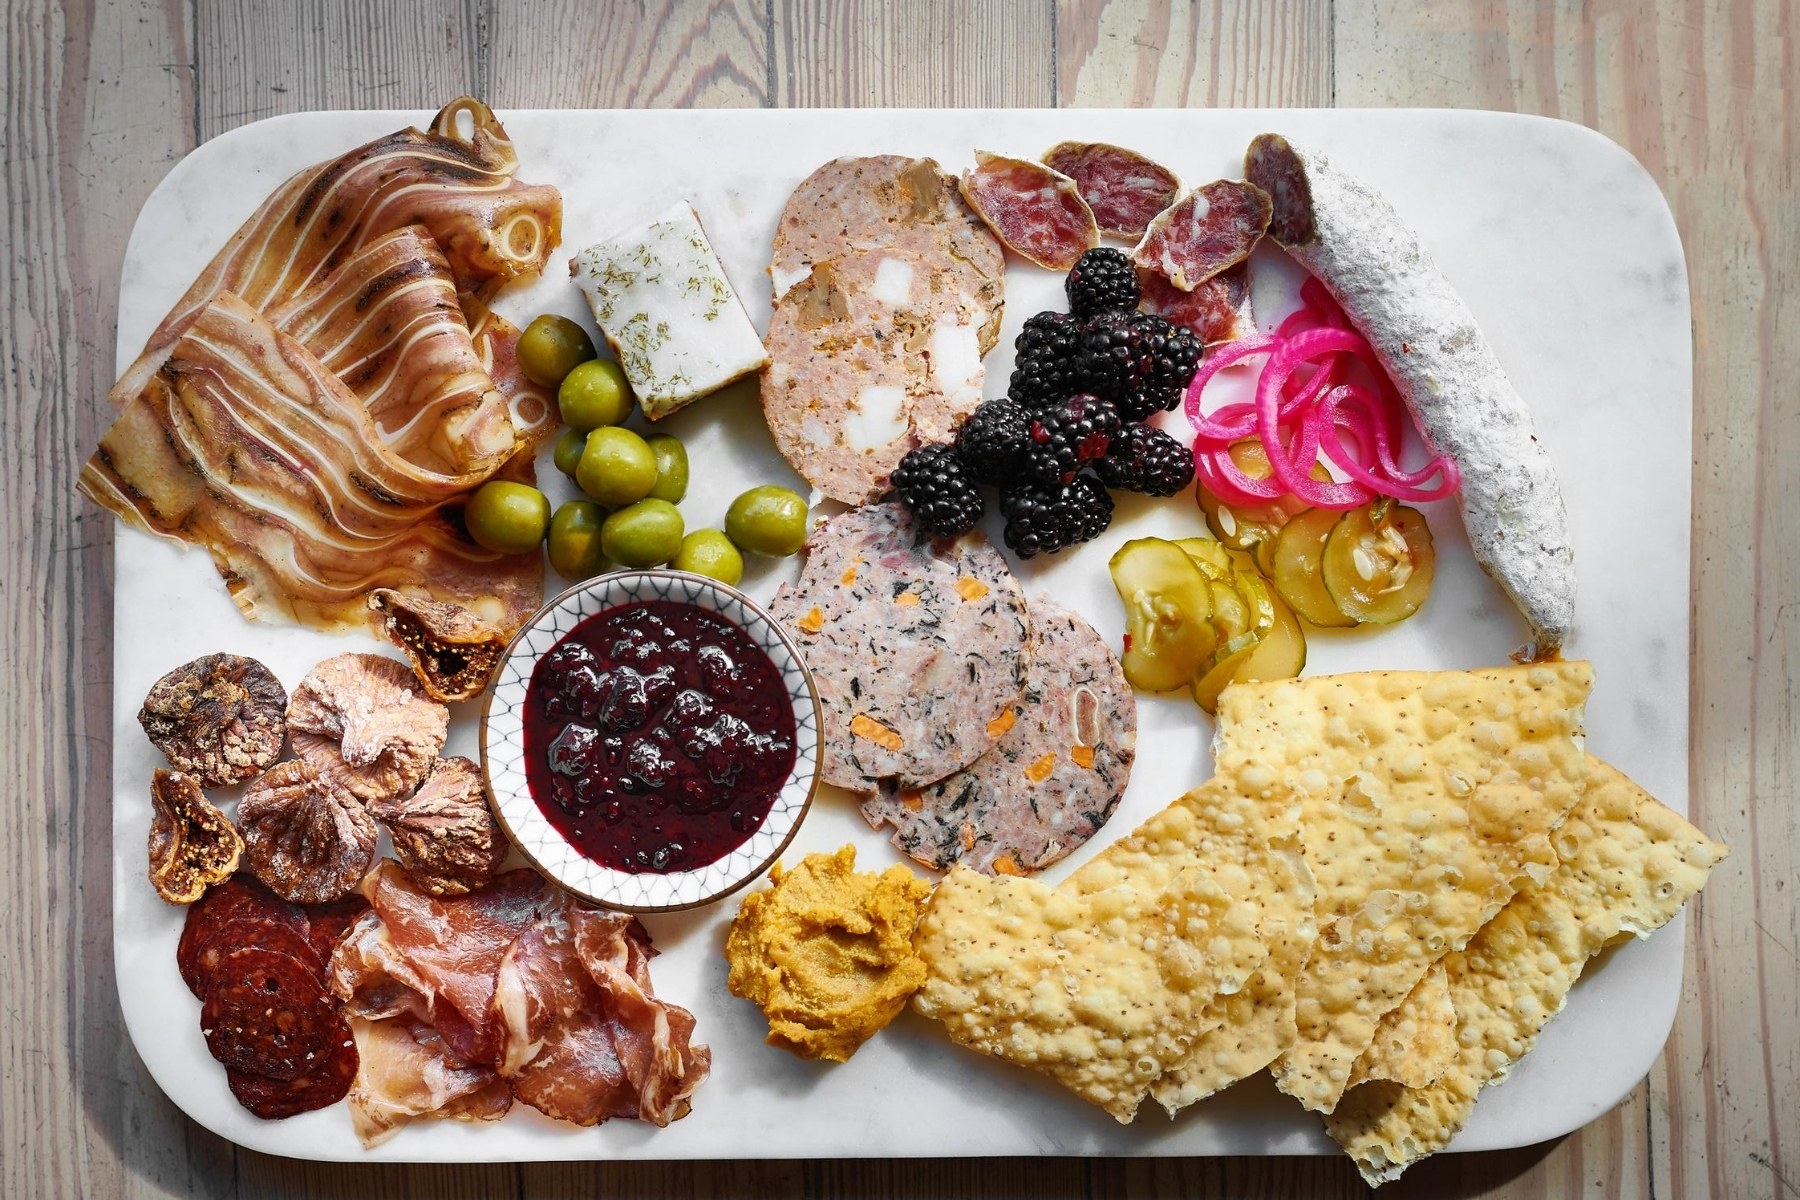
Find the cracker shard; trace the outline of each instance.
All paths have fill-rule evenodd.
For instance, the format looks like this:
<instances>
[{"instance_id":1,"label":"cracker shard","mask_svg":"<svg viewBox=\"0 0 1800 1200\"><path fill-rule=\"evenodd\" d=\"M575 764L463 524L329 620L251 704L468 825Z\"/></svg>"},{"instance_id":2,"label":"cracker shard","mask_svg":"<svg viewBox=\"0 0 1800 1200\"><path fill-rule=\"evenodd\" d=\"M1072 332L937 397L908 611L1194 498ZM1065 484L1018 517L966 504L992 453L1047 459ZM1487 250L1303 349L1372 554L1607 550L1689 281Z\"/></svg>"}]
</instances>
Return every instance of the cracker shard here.
<instances>
[{"instance_id":1,"label":"cracker shard","mask_svg":"<svg viewBox=\"0 0 1800 1200\"><path fill-rule=\"evenodd\" d=\"M1589 664L1574 662L1460 672L1375 672L1233 687L1220 697L1217 773L1253 791L1261 781L1285 780L1297 790L1305 857L1318 883L1318 940L1297 983L1298 1039L1273 1067L1279 1087L1312 1111L1330 1112L1344 1092L1356 1062L1373 1042L1381 1018L1405 999L1437 958L1464 943L1510 899L1520 878L1543 879L1556 861L1550 835L1580 796L1587 776L1581 743L1583 705L1593 680Z\"/></svg>"},{"instance_id":2,"label":"cracker shard","mask_svg":"<svg viewBox=\"0 0 1800 1200\"><path fill-rule=\"evenodd\" d=\"M1432 1086L1412 1089L1393 1082L1372 1082L1352 1089L1325 1122L1327 1131L1352 1158L1371 1186L1396 1179L1409 1165L1445 1147L1465 1123L1481 1087L1500 1080L1533 1045L1540 1030L1558 1012L1588 960L1613 939L1627 933L1642 938L1671 919L1729 851L1664 806L1610 765L1589 757L1591 783L1577 808L1554 836L1556 864L1546 879L1530 882L1463 949L1445 956L1444 967L1458 1023L1456 1057Z\"/></svg>"},{"instance_id":3,"label":"cracker shard","mask_svg":"<svg viewBox=\"0 0 1800 1200\"><path fill-rule=\"evenodd\" d=\"M1383 1017L1374 1040L1353 1068L1350 1083L1351 1088L1370 1080L1389 1080L1411 1088L1427 1088L1447 1070L1456 1057L1456 1014L1442 960L1431 968L1402 1003Z\"/></svg>"}]
</instances>

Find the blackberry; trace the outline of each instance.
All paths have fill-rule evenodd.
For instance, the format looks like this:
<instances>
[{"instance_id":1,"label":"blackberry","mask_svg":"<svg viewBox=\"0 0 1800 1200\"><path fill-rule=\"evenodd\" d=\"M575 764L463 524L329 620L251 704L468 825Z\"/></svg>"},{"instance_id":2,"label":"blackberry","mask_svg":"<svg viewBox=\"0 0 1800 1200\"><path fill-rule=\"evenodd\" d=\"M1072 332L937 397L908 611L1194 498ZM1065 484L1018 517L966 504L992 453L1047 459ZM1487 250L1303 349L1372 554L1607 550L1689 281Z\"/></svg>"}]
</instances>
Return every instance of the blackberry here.
<instances>
[{"instance_id":1,"label":"blackberry","mask_svg":"<svg viewBox=\"0 0 1800 1200\"><path fill-rule=\"evenodd\" d=\"M952 447L945 445L926 445L909 452L891 474L892 485L923 528L937 536L959 536L973 528L984 512L984 503L976 486L967 476Z\"/></svg>"},{"instance_id":2,"label":"blackberry","mask_svg":"<svg viewBox=\"0 0 1800 1200\"><path fill-rule=\"evenodd\" d=\"M1017 474L1023 480L1045 485L1069 483L1084 466L1103 456L1120 427L1120 417L1111 402L1090 394L1078 394L1049 410L1032 416L1027 435L1018 459Z\"/></svg>"},{"instance_id":3,"label":"blackberry","mask_svg":"<svg viewBox=\"0 0 1800 1200\"><path fill-rule=\"evenodd\" d=\"M1071 313L1081 319L1107 311L1136 310L1140 301L1140 286L1135 267L1124 253L1114 248L1101 247L1086 251L1067 274L1064 285Z\"/></svg>"},{"instance_id":4,"label":"blackberry","mask_svg":"<svg viewBox=\"0 0 1800 1200\"><path fill-rule=\"evenodd\" d=\"M1079 387L1115 401L1126 420L1140 420L1156 411L1167 411L1177 406L1200 361L1204 349L1190 330L1174 326L1162 317L1146 313L1104 313L1087 323L1075 364Z\"/></svg>"},{"instance_id":5,"label":"blackberry","mask_svg":"<svg viewBox=\"0 0 1800 1200\"><path fill-rule=\"evenodd\" d=\"M1054 553L1099 536L1112 522L1113 502L1103 485L1091 475L1080 475L1068 483L1050 486L1025 484L1003 491L1000 502L1006 521L1002 535L1006 545L1022 558L1030 558L1042 553Z\"/></svg>"},{"instance_id":6,"label":"blackberry","mask_svg":"<svg viewBox=\"0 0 1800 1200\"><path fill-rule=\"evenodd\" d=\"M1017 472L1019 456L1027 441L1032 420L1031 413L1008 397L984 402L958 431L954 446L968 476L976 482L1003 485L1011 481Z\"/></svg>"},{"instance_id":7,"label":"blackberry","mask_svg":"<svg viewBox=\"0 0 1800 1200\"><path fill-rule=\"evenodd\" d=\"M1075 391L1075 362L1082 336L1079 324L1070 314L1045 310L1029 318L1015 341L1016 358L1008 389L1009 398L1034 412L1065 398Z\"/></svg>"},{"instance_id":8,"label":"blackberry","mask_svg":"<svg viewBox=\"0 0 1800 1200\"><path fill-rule=\"evenodd\" d=\"M1174 496L1193 482L1194 462L1191 452L1172 436L1149 425L1130 424L1114 437L1105 456L1095 463L1096 474L1107 487L1161 497Z\"/></svg>"}]
</instances>

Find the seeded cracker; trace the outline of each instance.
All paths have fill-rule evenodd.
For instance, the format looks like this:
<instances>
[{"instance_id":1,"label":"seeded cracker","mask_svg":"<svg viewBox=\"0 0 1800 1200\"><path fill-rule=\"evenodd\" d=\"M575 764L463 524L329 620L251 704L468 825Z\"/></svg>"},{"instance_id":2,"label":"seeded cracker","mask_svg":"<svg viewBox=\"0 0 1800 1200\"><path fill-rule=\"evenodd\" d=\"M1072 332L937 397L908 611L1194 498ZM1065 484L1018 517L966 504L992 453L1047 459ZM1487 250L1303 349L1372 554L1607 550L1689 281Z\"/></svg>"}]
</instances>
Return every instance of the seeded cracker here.
<instances>
[{"instance_id":1,"label":"seeded cracker","mask_svg":"<svg viewBox=\"0 0 1800 1200\"><path fill-rule=\"evenodd\" d=\"M1319 937L1297 986L1298 1042L1274 1066L1278 1085L1312 1111L1330 1112L1347 1086L1354 1063L1373 1042L1379 1020L1413 989L1435 960L1464 943L1508 901L1523 876L1542 880L1556 861L1549 836L1579 797L1585 782L1580 720L1593 675L1586 663L1552 663L1472 672L1381 672L1235 686L1221 696L1217 744L1218 774L1254 794L1285 784L1298 793L1306 859L1317 880Z\"/></svg>"},{"instance_id":2,"label":"seeded cracker","mask_svg":"<svg viewBox=\"0 0 1800 1200\"><path fill-rule=\"evenodd\" d=\"M1459 1021L1457 1058L1432 1087L1412 1090L1390 1082L1372 1082L1353 1089L1325 1122L1328 1133L1350 1154L1371 1186L1394 1180L1411 1164L1445 1147L1466 1121L1481 1087L1500 1080L1532 1046L1539 1031L1560 1009L1588 959L1622 933L1643 937L1669 920L1703 884L1710 869L1729 853L1607 764L1591 758L1592 782L1577 809L1554 836L1558 865L1544 883L1530 883L1460 951L1444 959L1451 997Z\"/></svg>"},{"instance_id":3,"label":"seeded cracker","mask_svg":"<svg viewBox=\"0 0 1800 1200\"><path fill-rule=\"evenodd\" d=\"M1424 1088L1435 1082L1452 1063L1456 1055L1456 1014L1451 998L1446 970L1441 960L1430 969L1404 1001L1383 1018L1372 1044L1357 1062L1351 1076L1351 1088L1370 1080L1389 1080L1411 1088Z\"/></svg>"}]
</instances>

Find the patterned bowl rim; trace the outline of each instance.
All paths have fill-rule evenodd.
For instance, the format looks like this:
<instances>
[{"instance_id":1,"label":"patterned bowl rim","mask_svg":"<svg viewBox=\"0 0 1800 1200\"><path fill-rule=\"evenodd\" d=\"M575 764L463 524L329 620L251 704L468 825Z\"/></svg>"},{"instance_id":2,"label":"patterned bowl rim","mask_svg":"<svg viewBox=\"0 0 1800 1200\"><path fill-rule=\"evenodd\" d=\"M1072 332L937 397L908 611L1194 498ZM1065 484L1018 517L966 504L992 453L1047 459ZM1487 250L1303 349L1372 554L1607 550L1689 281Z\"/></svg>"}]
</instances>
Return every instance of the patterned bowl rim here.
<instances>
[{"instance_id":1,"label":"patterned bowl rim","mask_svg":"<svg viewBox=\"0 0 1800 1200\"><path fill-rule=\"evenodd\" d=\"M509 641L483 699L479 725L480 767L494 813L510 841L540 874L579 896L605 908L635 913L672 913L707 906L739 890L767 871L794 840L821 783L824 745L822 708L813 676L792 636L760 605L735 587L694 573L664 568L617 571L574 584L547 601ZM787 660L770 653L796 709L796 761L764 823L725 856L699 869L661 874L624 872L587 860L544 816L526 785L503 790L496 782L490 746L490 727L511 720L523 731L515 709L496 714L495 702L505 688L526 686L540 656L524 645L528 637L579 597L626 591L625 597L601 604L581 619L639 599L639 589L665 580L660 598L700 606L732 620L768 652L774 649L732 613L697 601L697 593L712 593L740 606L765 626ZM543 859L536 846L515 827L515 817L579 864L589 880L603 886L589 886ZM746 864L731 866L778 819L784 822L767 853L751 855ZM618 897L626 886L660 902L632 903ZM506 681L507 670L522 656L530 664L516 670L524 683ZM687 585L688 597L677 599L672 584ZM791 680L796 673L804 687L803 697ZM701 890L698 896L680 897L693 887Z\"/></svg>"}]
</instances>

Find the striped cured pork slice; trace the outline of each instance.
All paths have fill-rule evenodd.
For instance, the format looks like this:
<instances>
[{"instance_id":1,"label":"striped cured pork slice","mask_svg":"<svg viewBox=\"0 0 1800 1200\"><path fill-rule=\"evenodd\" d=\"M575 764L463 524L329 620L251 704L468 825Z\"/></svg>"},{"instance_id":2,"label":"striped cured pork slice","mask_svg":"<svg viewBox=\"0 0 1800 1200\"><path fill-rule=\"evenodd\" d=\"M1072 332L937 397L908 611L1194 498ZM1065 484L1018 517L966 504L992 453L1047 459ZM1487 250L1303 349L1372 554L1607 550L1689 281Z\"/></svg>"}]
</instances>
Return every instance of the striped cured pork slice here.
<instances>
[{"instance_id":1,"label":"striped cured pork slice","mask_svg":"<svg viewBox=\"0 0 1800 1200\"><path fill-rule=\"evenodd\" d=\"M515 1098L555 1118L588 1127L618 1116L664 1126L688 1113L692 1094L710 1073L711 1048L693 1043L694 1018L687 1010L654 997L647 964L655 952L643 927L630 915L591 908L557 891L541 909L536 922L517 937L499 966L493 1006L504 1038L499 1072L510 1081Z\"/></svg>"},{"instance_id":2,"label":"striped cured pork slice","mask_svg":"<svg viewBox=\"0 0 1800 1200\"><path fill-rule=\"evenodd\" d=\"M208 303L176 343L162 367L110 428L80 476L79 489L128 523L155 535L207 548L241 611L251 619L292 621L322 629L369 628L366 593L383 586L460 605L505 631L517 629L542 600L542 563L537 557L496 555L477 546L446 510L484 479L484 473L444 474L414 464L387 445L362 401L298 341L281 332L244 301L226 292ZM429 371L429 361L408 356L407 369Z\"/></svg>"},{"instance_id":3,"label":"striped cured pork slice","mask_svg":"<svg viewBox=\"0 0 1800 1200\"><path fill-rule=\"evenodd\" d=\"M190 325L219 293L232 292L255 310L265 310L319 283L359 246L408 225L423 225L445 254L459 291L481 291L539 271L560 239L561 197L556 188L517 181L518 155L500 122L484 103L464 96L439 111L428 130L403 129L298 173L279 187L216 255L150 337L141 355L111 389L110 400L121 409L139 395Z\"/></svg>"},{"instance_id":4,"label":"striped cured pork slice","mask_svg":"<svg viewBox=\"0 0 1800 1200\"><path fill-rule=\"evenodd\" d=\"M511 1090L491 1066L464 1063L429 1024L408 1015L371 1020L353 1016L348 1022L361 1063L349 1090L348 1103L354 1128L365 1149L382 1143L413 1119L428 1118L492 1121L505 1116L512 1104Z\"/></svg>"}]
</instances>

